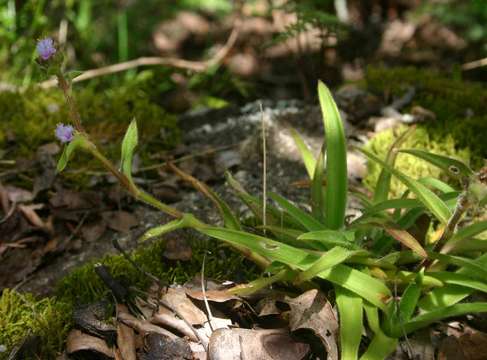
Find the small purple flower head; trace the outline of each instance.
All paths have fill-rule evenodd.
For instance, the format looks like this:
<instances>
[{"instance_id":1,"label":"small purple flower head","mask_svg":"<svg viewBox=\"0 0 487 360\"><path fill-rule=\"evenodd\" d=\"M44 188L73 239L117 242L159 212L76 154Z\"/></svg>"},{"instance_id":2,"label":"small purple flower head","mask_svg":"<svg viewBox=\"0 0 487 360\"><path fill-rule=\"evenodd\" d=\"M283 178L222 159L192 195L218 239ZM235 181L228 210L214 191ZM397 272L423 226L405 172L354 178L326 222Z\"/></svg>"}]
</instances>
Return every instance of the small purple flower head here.
<instances>
[{"instance_id":1,"label":"small purple flower head","mask_svg":"<svg viewBox=\"0 0 487 360\"><path fill-rule=\"evenodd\" d=\"M57 125L55 132L56 137L63 143L67 143L71 141L73 138L74 134L74 130L73 126L69 125L65 125L61 123Z\"/></svg>"},{"instance_id":2,"label":"small purple flower head","mask_svg":"<svg viewBox=\"0 0 487 360\"><path fill-rule=\"evenodd\" d=\"M40 58L45 61L49 60L56 52L57 51L54 45L54 43L53 39L48 37L43 39L39 40L36 47L37 52Z\"/></svg>"}]
</instances>

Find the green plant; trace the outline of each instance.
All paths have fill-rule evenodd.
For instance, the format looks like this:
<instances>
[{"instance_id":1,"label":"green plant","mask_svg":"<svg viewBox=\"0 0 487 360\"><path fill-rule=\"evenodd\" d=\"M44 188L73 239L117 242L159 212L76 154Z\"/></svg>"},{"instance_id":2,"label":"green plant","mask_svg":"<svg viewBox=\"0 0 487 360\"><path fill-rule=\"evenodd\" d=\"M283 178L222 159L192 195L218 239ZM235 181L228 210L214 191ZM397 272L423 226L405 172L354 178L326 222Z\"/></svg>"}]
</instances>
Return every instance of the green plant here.
<instances>
[{"instance_id":1,"label":"green plant","mask_svg":"<svg viewBox=\"0 0 487 360\"><path fill-rule=\"evenodd\" d=\"M485 205L487 197L486 168L476 173L461 161L415 149L399 150L402 141L413 132L408 130L391 147L385 161L364 149L359 150L383 168L371 199L347 187L346 142L342 122L336 105L327 87L320 81L318 91L323 116L326 144L317 159L313 157L297 133L293 133L304 160L310 180L311 213L306 212L278 194L269 194L275 204L264 204L262 199L252 196L228 173L227 178L229 184L255 215L254 226L243 223L228 204L207 186L173 165L173 170L205 195L215 204L223 221L223 226L208 225L189 213L183 213L159 201L137 186L131 177L132 157L138 142L137 124L132 121L122 142L120 170L102 154L83 128L68 87L63 86L63 73L58 73L61 85L72 111L74 129L73 140L66 145L57 170L62 171L76 150L83 150L98 159L134 197L174 217L172 221L149 230L140 240L161 236L176 229L190 228L202 234L226 243L260 266L269 275L234 289L235 293L249 293L276 282L291 286L319 286L315 280L323 280L334 288L340 319L341 359L358 359L364 325L363 316L365 312L372 340L359 359L368 360L382 359L395 349L398 339L416 330L448 317L477 312L487 312L487 303L462 301L475 291L487 292L485 267L487 263L486 242L476 237L487 229L487 221L474 223L456 231L457 225L469 209ZM440 180L412 178L394 168L397 151L420 158L445 171L459 182L460 188L456 190ZM414 228L424 216L433 224L443 229L443 234L435 243L428 243L422 235L413 236ZM350 193L360 199L363 205L362 215L355 220L347 220L346 211L347 198ZM401 181L408 189L398 198L388 198L392 176Z\"/></svg>"}]
</instances>

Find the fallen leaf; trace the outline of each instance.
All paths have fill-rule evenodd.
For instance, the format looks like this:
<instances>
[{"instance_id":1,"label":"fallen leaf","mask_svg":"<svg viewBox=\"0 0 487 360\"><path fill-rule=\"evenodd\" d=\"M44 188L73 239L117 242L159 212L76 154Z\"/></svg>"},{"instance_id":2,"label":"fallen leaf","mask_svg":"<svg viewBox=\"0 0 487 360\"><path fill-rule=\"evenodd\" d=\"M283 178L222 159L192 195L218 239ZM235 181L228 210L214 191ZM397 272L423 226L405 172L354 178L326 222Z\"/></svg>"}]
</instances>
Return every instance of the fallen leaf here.
<instances>
[{"instance_id":1,"label":"fallen leaf","mask_svg":"<svg viewBox=\"0 0 487 360\"><path fill-rule=\"evenodd\" d=\"M13 186L8 185L4 187L7 192L8 198L11 202L15 203L19 203L28 202L32 200L34 196L33 196L32 192Z\"/></svg>"},{"instance_id":2,"label":"fallen leaf","mask_svg":"<svg viewBox=\"0 0 487 360\"><path fill-rule=\"evenodd\" d=\"M165 295L164 293L163 299L181 314L190 324L195 325L202 325L207 321L207 317L205 313L201 310L186 296L185 289L181 287L175 288L170 287L167 291Z\"/></svg>"},{"instance_id":3,"label":"fallen leaf","mask_svg":"<svg viewBox=\"0 0 487 360\"><path fill-rule=\"evenodd\" d=\"M336 337L339 325L331 304L325 298L324 294L315 289L312 289L295 298L286 297L285 300L291 308L289 316L289 324L291 331L295 331L299 329L311 329L320 340L326 348L328 355L328 360L334 360L338 359L338 350Z\"/></svg>"},{"instance_id":4,"label":"fallen leaf","mask_svg":"<svg viewBox=\"0 0 487 360\"><path fill-rule=\"evenodd\" d=\"M121 359L126 360L136 360L135 335L134 330L130 327L124 324L119 322L117 325L117 345L120 351ZM117 303L117 311L129 312L125 305L118 304Z\"/></svg>"},{"instance_id":5,"label":"fallen leaf","mask_svg":"<svg viewBox=\"0 0 487 360\"><path fill-rule=\"evenodd\" d=\"M130 327L137 331L139 333L145 334L150 333L155 333L172 338L177 338L177 336L170 332L165 329L155 325L145 320L141 320L128 313L120 311L117 315L117 320Z\"/></svg>"},{"instance_id":6,"label":"fallen leaf","mask_svg":"<svg viewBox=\"0 0 487 360\"><path fill-rule=\"evenodd\" d=\"M47 225L46 224L39 216L35 211L41 209L45 206L42 204L33 204L31 205L18 205L18 208L23 215L32 225L41 229L47 229Z\"/></svg>"},{"instance_id":7,"label":"fallen leaf","mask_svg":"<svg viewBox=\"0 0 487 360\"><path fill-rule=\"evenodd\" d=\"M208 351L208 357L213 360L235 360L248 359L271 360L301 360L306 356L310 349L308 344L295 341L290 335L288 331L284 329L256 330L243 329L219 329L214 332L210 339Z\"/></svg>"},{"instance_id":8,"label":"fallen leaf","mask_svg":"<svg viewBox=\"0 0 487 360\"><path fill-rule=\"evenodd\" d=\"M108 227L113 230L123 233L128 233L130 229L138 224L139 222L135 216L128 212L124 211L108 211L101 214Z\"/></svg>"},{"instance_id":9,"label":"fallen leaf","mask_svg":"<svg viewBox=\"0 0 487 360\"><path fill-rule=\"evenodd\" d=\"M443 340L440 346L438 360L487 360L487 333L477 332L475 333L468 333L457 338L450 336Z\"/></svg>"},{"instance_id":10,"label":"fallen leaf","mask_svg":"<svg viewBox=\"0 0 487 360\"><path fill-rule=\"evenodd\" d=\"M105 232L107 227L106 222L102 220L100 220L93 223L84 225L81 229L81 234L84 239L89 242L93 242L97 240L102 237L102 236Z\"/></svg>"},{"instance_id":11,"label":"fallen leaf","mask_svg":"<svg viewBox=\"0 0 487 360\"><path fill-rule=\"evenodd\" d=\"M70 332L67 339L66 345L67 353L71 355L81 351L89 351L93 352L100 353L110 358L114 358L114 353L112 349L108 347L104 340L90 335L85 334L80 331L75 329Z\"/></svg>"}]
</instances>

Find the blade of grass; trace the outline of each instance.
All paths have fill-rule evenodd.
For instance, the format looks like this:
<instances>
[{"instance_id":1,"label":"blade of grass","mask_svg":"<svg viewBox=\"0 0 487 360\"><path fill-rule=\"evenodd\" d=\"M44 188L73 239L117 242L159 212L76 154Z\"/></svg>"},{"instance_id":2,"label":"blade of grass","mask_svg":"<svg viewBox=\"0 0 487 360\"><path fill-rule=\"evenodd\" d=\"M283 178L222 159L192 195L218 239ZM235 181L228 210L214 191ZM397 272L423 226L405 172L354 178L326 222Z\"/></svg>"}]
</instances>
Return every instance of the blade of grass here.
<instances>
[{"instance_id":1,"label":"blade of grass","mask_svg":"<svg viewBox=\"0 0 487 360\"><path fill-rule=\"evenodd\" d=\"M314 240L319 242L329 249L335 246L341 246L348 249L359 249L361 248L348 239L347 239L343 232L331 230L324 230L320 231L316 231L304 233L299 236L297 240Z\"/></svg>"},{"instance_id":2,"label":"blade of grass","mask_svg":"<svg viewBox=\"0 0 487 360\"><path fill-rule=\"evenodd\" d=\"M316 165L316 160L315 158L299 134L294 128L290 128L291 135L300 153L302 158L309 177L311 179L313 179L313 176Z\"/></svg>"},{"instance_id":3,"label":"blade of grass","mask_svg":"<svg viewBox=\"0 0 487 360\"><path fill-rule=\"evenodd\" d=\"M426 161L439 168L451 175L471 176L474 172L463 162L446 156L436 154L426 151L418 149L406 149L402 150L399 150L400 152L412 155ZM456 168L460 172L457 174L451 171L452 166Z\"/></svg>"},{"instance_id":4,"label":"blade of grass","mask_svg":"<svg viewBox=\"0 0 487 360\"><path fill-rule=\"evenodd\" d=\"M358 358L358 354L363 327L363 314L362 299L350 291L339 286L335 286L336 301L338 309L340 324L340 340L341 354L340 358L343 360L353 360Z\"/></svg>"},{"instance_id":5,"label":"blade of grass","mask_svg":"<svg viewBox=\"0 0 487 360\"><path fill-rule=\"evenodd\" d=\"M294 220L298 222L305 227L308 231L312 231L325 230L326 226L322 224L312 216L307 213L291 203L286 199L279 195L274 193L270 193L269 196L273 200L289 214Z\"/></svg>"},{"instance_id":6,"label":"blade of grass","mask_svg":"<svg viewBox=\"0 0 487 360\"><path fill-rule=\"evenodd\" d=\"M169 162L168 167L185 181L189 183L197 190L207 197L208 199L212 201L218 210L223 221L225 226L229 228L237 230L241 229L241 225L238 219L233 212L227 203L220 198L214 191L205 184L187 173L183 171L173 164Z\"/></svg>"},{"instance_id":7,"label":"blade of grass","mask_svg":"<svg viewBox=\"0 0 487 360\"><path fill-rule=\"evenodd\" d=\"M307 269L301 272L296 278L294 282L297 284L307 281L313 278L323 271L333 267L343 262L355 254L354 250L353 252L341 247L337 246L331 249L324 254L314 263Z\"/></svg>"},{"instance_id":8,"label":"blade of grass","mask_svg":"<svg viewBox=\"0 0 487 360\"><path fill-rule=\"evenodd\" d=\"M325 193L323 185L324 177L324 149L323 147L320 153L319 153L315 168L313 173L313 177L311 187L311 204L313 216L319 221L325 221Z\"/></svg>"},{"instance_id":9,"label":"blade of grass","mask_svg":"<svg viewBox=\"0 0 487 360\"><path fill-rule=\"evenodd\" d=\"M439 221L446 225L451 216L451 212L447 205L433 192L417 181L410 178L399 171L391 167L376 156L368 151L363 149L358 149L370 159L380 164L408 187L417 197L431 212Z\"/></svg>"},{"instance_id":10,"label":"blade of grass","mask_svg":"<svg viewBox=\"0 0 487 360\"><path fill-rule=\"evenodd\" d=\"M245 248L247 252L254 253L273 261L277 261L285 264L294 269L305 270L310 266L318 259L318 255L257 235L241 231L212 227L201 227L195 229L211 237ZM385 300L391 296L389 288L381 281L359 271L342 264L339 264L318 274L317 277L324 279L343 287L357 294L381 309L385 308Z\"/></svg>"},{"instance_id":11,"label":"blade of grass","mask_svg":"<svg viewBox=\"0 0 487 360\"><path fill-rule=\"evenodd\" d=\"M342 121L336 104L329 90L321 80L318 84L318 94L322 113L325 132L326 144L326 180L327 184L326 191L325 204L326 224L331 229L340 229L344 224L347 199L348 178L347 171L347 151L345 134Z\"/></svg>"},{"instance_id":12,"label":"blade of grass","mask_svg":"<svg viewBox=\"0 0 487 360\"><path fill-rule=\"evenodd\" d=\"M378 203L387 200L389 194L392 174L384 168L383 168L380 173L377 181L373 199L373 203ZM384 160L390 167L394 167L397 156L397 150L404 142L415 130L415 126L411 126L405 131L397 137L390 147Z\"/></svg>"}]
</instances>

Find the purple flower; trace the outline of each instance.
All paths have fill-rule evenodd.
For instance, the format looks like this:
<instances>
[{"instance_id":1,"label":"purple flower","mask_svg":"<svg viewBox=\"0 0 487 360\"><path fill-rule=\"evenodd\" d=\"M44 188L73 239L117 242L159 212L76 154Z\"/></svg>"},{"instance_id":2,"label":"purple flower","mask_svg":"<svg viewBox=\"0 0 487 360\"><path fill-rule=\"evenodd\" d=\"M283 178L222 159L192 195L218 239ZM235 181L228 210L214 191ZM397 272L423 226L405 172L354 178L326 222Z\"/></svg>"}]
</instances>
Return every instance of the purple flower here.
<instances>
[{"instance_id":1,"label":"purple flower","mask_svg":"<svg viewBox=\"0 0 487 360\"><path fill-rule=\"evenodd\" d=\"M73 138L74 129L73 126L69 125L65 125L61 123L57 125L55 132L56 137L63 143L67 143L71 141Z\"/></svg>"},{"instance_id":2,"label":"purple flower","mask_svg":"<svg viewBox=\"0 0 487 360\"><path fill-rule=\"evenodd\" d=\"M42 60L46 61L52 57L56 52L56 48L54 46L54 42L52 38L46 38L38 41L36 48L37 52L39 56Z\"/></svg>"}]
</instances>

